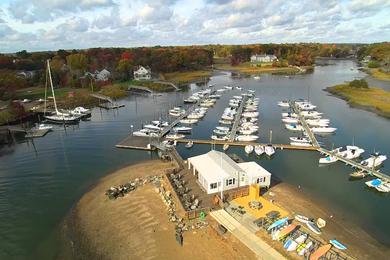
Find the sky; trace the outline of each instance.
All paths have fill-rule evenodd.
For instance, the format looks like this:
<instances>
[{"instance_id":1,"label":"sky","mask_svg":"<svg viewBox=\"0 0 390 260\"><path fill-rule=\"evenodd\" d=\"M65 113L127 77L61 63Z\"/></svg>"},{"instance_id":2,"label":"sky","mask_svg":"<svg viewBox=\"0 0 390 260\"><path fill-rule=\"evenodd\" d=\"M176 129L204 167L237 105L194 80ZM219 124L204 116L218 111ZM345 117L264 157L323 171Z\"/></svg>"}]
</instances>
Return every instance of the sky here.
<instances>
[{"instance_id":1,"label":"sky","mask_svg":"<svg viewBox=\"0 0 390 260\"><path fill-rule=\"evenodd\" d=\"M390 0L353 0L349 1L323 0L157 0L10 0L0 0L0 52L14 52L22 50L33 51L67 49L81 49L93 47L133 47L137 46L174 45L231 44L311 42L334 43L365 43L390 41Z\"/></svg>"}]
</instances>

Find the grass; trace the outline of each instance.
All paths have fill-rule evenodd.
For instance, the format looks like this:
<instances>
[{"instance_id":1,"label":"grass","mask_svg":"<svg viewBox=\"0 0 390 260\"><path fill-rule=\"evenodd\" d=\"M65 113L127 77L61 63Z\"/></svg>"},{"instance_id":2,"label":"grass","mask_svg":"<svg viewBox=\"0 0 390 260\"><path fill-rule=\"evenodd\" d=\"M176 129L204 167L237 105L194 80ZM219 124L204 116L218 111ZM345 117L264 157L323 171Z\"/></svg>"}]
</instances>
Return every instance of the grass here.
<instances>
[{"instance_id":1,"label":"grass","mask_svg":"<svg viewBox=\"0 0 390 260\"><path fill-rule=\"evenodd\" d=\"M249 74L249 75L253 74L268 73L275 73L273 72L282 73L296 73L300 71L296 68L292 67L274 67L273 68L271 64L264 64L260 67L254 66L249 62L245 62L240 64L236 66L232 66L231 64L215 64L214 68L218 69L232 71L237 71L244 74Z\"/></svg>"},{"instance_id":2,"label":"grass","mask_svg":"<svg viewBox=\"0 0 390 260\"><path fill-rule=\"evenodd\" d=\"M344 99L352 106L361 108L366 110L375 112L377 114L385 117L390 118L390 92L384 90L380 88L372 87L366 89L356 88L351 87L347 84L342 84L325 89L329 92Z\"/></svg>"},{"instance_id":3,"label":"grass","mask_svg":"<svg viewBox=\"0 0 390 260\"><path fill-rule=\"evenodd\" d=\"M390 81L390 73L387 73L382 71L378 68L371 68L373 69L369 69L371 75L376 78L380 80L389 81Z\"/></svg>"},{"instance_id":4,"label":"grass","mask_svg":"<svg viewBox=\"0 0 390 260\"><path fill-rule=\"evenodd\" d=\"M196 71L176 72L162 74L162 78L168 81L169 81L173 82L177 84L181 84L190 83L195 81L202 80L207 77L207 78L211 76L211 71L203 70L198 70Z\"/></svg>"},{"instance_id":5,"label":"grass","mask_svg":"<svg viewBox=\"0 0 390 260\"><path fill-rule=\"evenodd\" d=\"M175 89L171 86L166 84L162 84L151 81L144 80L142 81L132 80L126 83L127 84L126 86L130 85L147 87L148 88L153 91L162 92L166 92L174 90Z\"/></svg>"},{"instance_id":6,"label":"grass","mask_svg":"<svg viewBox=\"0 0 390 260\"><path fill-rule=\"evenodd\" d=\"M8 107L7 109L0 111L0 125L3 125L10 121L16 120L15 119L15 114L13 113L12 112Z\"/></svg>"}]
</instances>

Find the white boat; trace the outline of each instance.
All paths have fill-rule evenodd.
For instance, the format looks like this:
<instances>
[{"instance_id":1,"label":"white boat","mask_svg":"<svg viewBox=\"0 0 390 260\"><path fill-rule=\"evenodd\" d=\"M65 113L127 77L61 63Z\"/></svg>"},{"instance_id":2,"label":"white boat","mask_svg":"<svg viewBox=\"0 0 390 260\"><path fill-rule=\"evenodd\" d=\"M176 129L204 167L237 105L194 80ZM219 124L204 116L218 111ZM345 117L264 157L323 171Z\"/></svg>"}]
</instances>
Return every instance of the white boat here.
<instances>
[{"instance_id":1,"label":"white boat","mask_svg":"<svg viewBox=\"0 0 390 260\"><path fill-rule=\"evenodd\" d=\"M204 117L204 114L198 113L192 112L194 113L190 113L187 117L187 119L200 119Z\"/></svg>"},{"instance_id":2,"label":"white boat","mask_svg":"<svg viewBox=\"0 0 390 260\"><path fill-rule=\"evenodd\" d=\"M234 120L234 117L229 115L224 115L226 114L222 115L221 119L224 120L230 121Z\"/></svg>"},{"instance_id":3,"label":"white boat","mask_svg":"<svg viewBox=\"0 0 390 260\"><path fill-rule=\"evenodd\" d=\"M236 137L236 141L243 141L245 142L250 141L254 141L258 139L259 137L255 135L239 135Z\"/></svg>"},{"instance_id":4,"label":"white boat","mask_svg":"<svg viewBox=\"0 0 390 260\"><path fill-rule=\"evenodd\" d=\"M189 149L193 147L193 143L194 144L192 140L188 142L185 146L185 148Z\"/></svg>"},{"instance_id":5,"label":"white boat","mask_svg":"<svg viewBox=\"0 0 390 260\"><path fill-rule=\"evenodd\" d=\"M169 122L165 121L153 120L155 121L151 121L151 123L157 126L164 127L168 126L169 124Z\"/></svg>"},{"instance_id":6,"label":"white boat","mask_svg":"<svg viewBox=\"0 0 390 260\"><path fill-rule=\"evenodd\" d=\"M306 137L291 137L289 138L291 142L307 143L310 143L310 140Z\"/></svg>"},{"instance_id":7,"label":"white boat","mask_svg":"<svg viewBox=\"0 0 390 260\"><path fill-rule=\"evenodd\" d=\"M169 134L165 136L166 139L177 140L177 139L181 139L185 138L185 135L176 133L172 134Z\"/></svg>"},{"instance_id":8,"label":"white boat","mask_svg":"<svg viewBox=\"0 0 390 260\"><path fill-rule=\"evenodd\" d=\"M324 113L322 113L315 111L303 111L302 110L301 115L306 118L319 119L322 115Z\"/></svg>"},{"instance_id":9,"label":"white boat","mask_svg":"<svg viewBox=\"0 0 390 260\"><path fill-rule=\"evenodd\" d=\"M264 152L264 147L260 145L256 145L254 149L254 150L257 156L258 154L259 156L263 154Z\"/></svg>"},{"instance_id":10,"label":"white boat","mask_svg":"<svg viewBox=\"0 0 390 260\"><path fill-rule=\"evenodd\" d=\"M381 179L377 178L378 179L374 179L366 182L364 183L369 187L375 188L376 187L382 184L383 183Z\"/></svg>"},{"instance_id":11,"label":"white boat","mask_svg":"<svg viewBox=\"0 0 390 260\"><path fill-rule=\"evenodd\" d=\"M288 108L290 107L290 105L288 101L282 101L278 102L278 105L279 107Z\"/></svg>"},{"instance_id":12,"label":"white boat","mask_svg":"<svg viewBox=\"0 0 390 260\"><path fill-rule=\"evenodd\" d=\"M179 123L184 124L195 124L199 121L196 119L183 119L179 121L181 122Z\"/></svg>"},{"instance_id":13,"label":"white boat","mask_svg":"<svg viewBox=\"0 0 390 260\"><path fill-rule=\"evenodd\" d=\"M295 146L306 147L310 147L313 145L310 143L296 142L290 142L290 145Z\"/></svg>"},{"instance_id":14,"label":"white boat","mask_svg":"<svg viewBox=\"0 0 390 260\"><path fill-rule=\"evenodd\" d=\"M310 127L328 127L330 122L328 119L307 119L306 122Z\"/></svg>"},{"instance_id":15,"label":"white boat","mask_svg":"<svg viewBox=\"0 0 390 260\"><path fill-rule=\"evenodd\" d=\"M246 145L245 147L245 151L247 154L251 154L253 152L254 148L252 145Z\"/></svg>"},{"instance_id":16,"label":"white boat","mask_svg":"<svg viewBox=\"0 0 390 260\"><path fill-rule=\"evenodd\" d=\"M258 117L259 113L257 112L246 112L242 113L243 118L244 117L248 117L251 118Z\"/></svg>"},{"instance_id":17,"label":"white boat","mask_svg":"<svg viewBox=\"0 0 390 260\"><path fill-rule=\"evenodd\" d=\"M172 140L165 140L162 142L163 143L161 144L167 148L171 148L175 146L176 146L176 141Z\"/></svg>"},{"instance_id":18,"label":"white boat","mask_svg":"<svg viewBox=\"0 0 390 260\"><path fill-rule=\"evenodd\" d=\"M230 125L234 122L228 120L224 120L223 119L219 120L219 123L225 125Z\"/></svg>"},{"instance_id":19,"label":"white boat","mask_svg":"<svg viewBox=\"0 0 390 260\"><path fill-rule=\"evenodd\" d=\"M304 129L301 125L297 124L285 124L286 129L290 130L291 131L304 131Z\"/></svg>"},{"instance_id":20,"label":"white boat","mask_svg":"<svg viewBox=\"0 0 390 260\"><path fill-rule=\"evenodd\" d=\"M311 128L312 132L315 134L329 134L334 133L337 129L338 128L328 127L313 127L315 128Z\"/></svg>"},{"instance_id":21,"label":"white boat","mask_svg":"<svg viewBox=\"0 0 390 260\"><path fill-rule=\"evenodd\" d=\"M138 131L135 131L133 132L133 136L148 137L159 137L159 135L158 134L147 129L142 129Z\"/></svg>"},{"instance_id":22,"label":"white boat","mask_svg":"<svg viewBox=\"0 0 390 260\"><path fill-rule=\"evenodd\" d=\"M223 141L228 140L228 137L226 136L222 136L212 135L211 138L212 140Z\"/></svg>"},{"instance_id":23,"label":"white boat","mask_svg":"<svg viewBox=\"0 0 390 260\"><path fill-rule=\"evenodd\" d=\"M242 90L242 87L238 86L236 86L237 91L238 90Z\"/></svg>"},{"instance_id":24,"label":"white boat","mask_svg":"<svg viewBox=\"0 0 390 260\"><path fill-rule=\"evenodd\" d=\"M310 221L306 223L307 227L313 232L318 235L320 235L322 233L319 227L313 222Z\"/></svg>"},{"instance_id":25,"label":"white boat","mask_svg":"<svg viewBox=\"0 0 390 260\"><path fill-rule=\"evenodd\" d=\"M330 155L327 156L319 159L319 163L322 164L326 164L333 163L337 161L338 161L337 157Z\"/></svg>"},{"instance_id":26,"label":"white boat","mask_svg":"<svg viewBox=\"0 0 390 260\"><path fill-rule=\"evenodd\" d=\"M231 86L227 86L229 85L223 87L228 90L232 90L234 88Z\"/></svg>"},{"instance_id":27,"label":"white boat","mask_svg":"<svg viewBox=\"0 0 390 260\"><path fill-rule=\"evenodd\" d=\"M372 154L371 157L360 162L361 165L371 168L375 168L381 166L383 162L387 159L387 157L386 155L382 155L378 153L374 153L376 154Z\"/></svg>"},{"instance_id":28,"label":"white boat","mask_svg":"<svg viewBox=\"0 0 390 260\"><path fill-rule=\"evenodd\" d=\"M239 133L245 135L251 135L257 132L259 130L255 129L239 129Z\"/></svg>"},{"instance_id":29,"label":"white boat","mask_svg":"<svg viewBox=\"0 0 390 260\"><path fill-rule=\"evenodd\" d=\"M307 224L307 222L313 221L311 219L305 216L297 214L294 218L298 221L302 223Z\"/></svg>"},{"instance_id":30,"label":"white boat","mask_svg":"<svg viewBox=\"0 0 390 260\"><path fill-rule=\"evenodd\" d=\"M190 127L181 126L177 127L174 127L173 130L174 132L181 133L191 133L192 128Z\"/></svg>"},{"instance_id":31,"label":"white boat","mask_svg":"<svg viewBox=\"0 0 390 260\"><path fill-rule=\"evenodd\" d=\"M216 129L223 131L228 131L231 129L229 127L219 126L217 126Z\"/></svg>"},{"instance_id":32,"label":"white boat","mask_svg":"<svg viewBox=\"0 0 390 260\"><path fill-rule=\"evenodd\" d=\"M337 154L347 159L351 159L350 160L358 158L362 155L361 154L365 152L365 150L360 148L356 146L346 146L346 150L342 151L341 151Z\"/></svg>"},{"instance_id":33,"label":"white boat","mask_svg":"<svg viewBox=\"0 0 390 260\"><path fill-rule=\"evenodd\" d=\"M299 116L295 113L287 112L283 112L282 115L283 118L289 117L298 118Z\"/></svg>"},{"instance_id":34,"label":"white boat","mask_svg":"<svg viewBox=\"0 0 390 260\"><path fill-rule=\"evenodd\" d=\"M298 118L290 117L285 117L287 118L282 118L282 122L285 123L291 124L295 124L299 123L299 122Z\"/></svg>"},{"instance_id":35,"label":"white boat","mask_svg":"<svg viewBox=\"0 0 390 260\"><path fill-rule=\"evenodd\" d=\"M48 125L41 123L42 124L38 124L35 128L37 130L47 130L51 131L53 128L53 126L49 125Z\"/></svg>"},{"instance_id":36,"label":"white boat","mask_svg":"<svg viewBox=\"0 0 390 260\"><path fill-rule=\"evenodd\" d=\"M286 247L287 251L295 251L297 249L298 245L302 244L307 238L309 236L305 233L303 233L296 239L291 241L291 242L287 248Z\"/></svg>"},{"instance_id":37,"label":"white boat","mask_svg":"<svg viewBox=\"0 0 390 260\"><path fill-rule=\"evenodd\" d=\"M266 155L271 156L275 153L275 151L274 147L270 144L264 147L264 151Z\"/></svg>"},{"instance_id":38,"label":"white boat","mask_svg":"<svg viewBox=\"0 0 390 260\"><path fill-rule=\"evenodd\" d=\"M255 92L254 90L249 89L248 92L252 94L256 93Z\"/></svg>"},{"instance_id":39,"label":"white boat","mask_svg":"<svg viewBox=\"0 0 390 260\"><path fill-rule=\"evenodd\" d=\"M298 107L302 110L313 110L317 107L316 106L309 103L305 103L307 104L298 105Z\"/></svg>"},{"instance_id":40,"label":"white boat","mask_svg":"<svg viewBox=\"0 0 390 260\"><path fill-rule=\"evenodd\" d=\"M169 116L170 115L174 117L179 117L185 113L185 112L180 111L176 111L170 110L169 112Z\"/></svg>"},{"instance_id":41,"label":"white boat","mask_svg":"<svg viewBox=\"0 0 390 260\"><path fill-rule=\"evenodd\" d=\"M378 190L379 192L383 192L386 193L390 192L390 183L388 182L383 182L383 183L375 187L377 191Z\"/></svg>"},{"instance_id":42,"label":"white boat","mask_svg":"<svg viewBox=\"0 0 390 260\"><path fill-rule=\"evenodd\" d=\"M214 129L213 132L218 135L225 135L229 134L229 131L224 130Z\"/></svg>"},{"instance_id":43,"label":"white boat","mask_svg":"<svg viewBox=\"0 0 390 260\"><path fill-rule=\"evenodd\" d=\"M225 92L227 90L222 88L220 89L215 90L218 92Z\"/></svg>"},{"instance_id":44,"label":"white boat","mask_svg":"<svg viewBox=\"0 0 390 260\"><path fill-rule=\"evenodd\" d=\"M149 124L142 126L147 129L150 129L155 131L159 131L163 130L163 127L160 127L156 125L152 124Z\"/></svg>"}]
</instances>

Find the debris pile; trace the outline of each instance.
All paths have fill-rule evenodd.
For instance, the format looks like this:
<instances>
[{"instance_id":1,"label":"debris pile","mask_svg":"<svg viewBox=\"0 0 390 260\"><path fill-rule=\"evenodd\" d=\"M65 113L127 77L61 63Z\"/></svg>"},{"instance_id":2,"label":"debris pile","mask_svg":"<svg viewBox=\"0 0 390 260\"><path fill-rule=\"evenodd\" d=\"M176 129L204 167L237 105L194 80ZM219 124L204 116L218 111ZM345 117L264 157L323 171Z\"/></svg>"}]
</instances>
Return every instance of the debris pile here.
<instances>
[{"instance_id":1,"label":"debris pile","mask_svg":"<svg viewBox=\"0 0 390 260\"><path fill-rule=\"evenodd\" d=\"M148 183L153 183L156 187L160 186L160 183L162 179L162 176L149 176L145 178L137 178L125 184L117 186L118 187L111 187L105 192L105 196L106 194L110 200L114 200L118 198L119 197L123 197L128 193L135 190L135 189Z\"/></svg>"}]
</instances>

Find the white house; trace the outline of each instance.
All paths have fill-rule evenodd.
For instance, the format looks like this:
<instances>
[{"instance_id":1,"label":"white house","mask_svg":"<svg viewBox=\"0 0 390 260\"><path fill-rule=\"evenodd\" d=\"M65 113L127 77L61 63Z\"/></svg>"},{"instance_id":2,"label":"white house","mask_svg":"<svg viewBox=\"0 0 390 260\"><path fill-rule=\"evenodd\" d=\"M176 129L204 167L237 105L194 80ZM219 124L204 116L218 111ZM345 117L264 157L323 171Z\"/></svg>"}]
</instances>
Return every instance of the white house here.
<instances>
[{"instance_id":1,"label":"white house","mask_svg":"<svg viewBox=\"0 0 390 260\"><path fill-rule=\"evenodd\" d=\"M133 75L135 80L150 80L151 78L151 69L147 66L145 67L140 65L140 66L137 67L137 69L135 69Z\"/></svg>"},{"instance_id":2,"label":"white house","mask_svg":"<svg viewBox=\"0 0 390 260\"><path fill-rule=\"evenodd\" d=\"M97 81L107 81L109 78L111 74L107 69L104 69L99 72L100 71L95 71L95 77Z\"/></svg>"},{"instance_id":3,"label":"white house","mask_svg":"<svg viewBox=\"0 0 390 260\"><path fill-rule=\"evenodd\" d=\"M261 55L256 54L251 56L251 62L253 63L257 63L255 62L261 63L272 62L276 60L277 62L278 58L274 55L261 54Z\"/></svg>"},{"instance_id":4,"label":"white house","mask_svg":"<svg viewBox=\"0 0 390 260\"><path fill-rule=\"evenodd\" d=\"M205 154L188 158L188 166L189 168L197 178L198 182L207 193L210 194L232 189L253 184L258 184L262 187L268 187L270 184L271 174L255 162L243 163L237 163L224 153L213 150Z\"/></svg>"}]
</instances>

